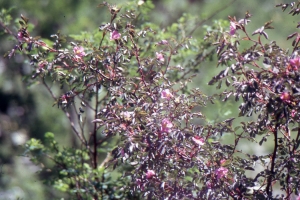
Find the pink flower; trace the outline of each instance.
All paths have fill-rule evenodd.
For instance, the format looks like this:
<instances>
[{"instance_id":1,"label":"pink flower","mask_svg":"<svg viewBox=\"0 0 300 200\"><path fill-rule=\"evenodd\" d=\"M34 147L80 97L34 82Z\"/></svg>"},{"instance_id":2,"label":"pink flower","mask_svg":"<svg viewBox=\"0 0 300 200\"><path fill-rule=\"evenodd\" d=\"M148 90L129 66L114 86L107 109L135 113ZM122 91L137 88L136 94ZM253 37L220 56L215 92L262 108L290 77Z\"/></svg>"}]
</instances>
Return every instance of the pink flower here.
<instances>
[{"instance_id":1,"label":"pink flower","mask_svg":"<svg viewBox=\"0 0 300 200\"><path fill-rule=\"evenodd\" d=\"M110 33L110 40L116 40L120 39L121 35L117 30L114 30L114 31Z\"/></svg>"},{"instance_id":2,"label":"pink flower","mask_svg":"<svg viewBox=\"0 0 300 200\"><path fill-rule=\"evenodd\" d=\"M236 31L236 24L234 22L230 22L230 33L229 31L230 35L234 35Z\"/></svg>"},{"instance_id":3,"label":"pink flower","mask_svg":"<svg viewBox=\"0 0 300 200\"><path fill-rule=\"evenodd\" d=\"M218 179L220 179L225 176L227 175L228 171L228 169L223 167L221 167L215 171L216 174Z\"/></svg>"},{"instance_id":4,"label":"pink flower","mask_svg":"<svg viewBox=\"0 0 300 200\"><path fill-rule=\"evenodd\" d=\"M169 120L165 118L165 119L162 120L161 125L161 132L164 132L169 133L170 132L172 127L173 127L173 125Z\"/></svg>"},{"instance_id":5,"label":"pink flower","mask_svg":"<svg viewBox=\"0 0 300 200\"><path fill-rule=\"evenodd\" d=\"M296 111L295 110L291 110L291 116L294 117L295 117L296 113Z\"/></svg>"},{"instance_id":6,"label":"pink flower","mask_svg":"<svg viewBox=\"0 0 300 200\"><path fill-rule=\"evenodd\" d=\"M159 45L164 45L168 44L168 41L166 40L161 40L161 41L156 44Z\"/></svg>"},{"instance_id":7,"label":"pink flower","mask_svg":"<svg viewBox=\"0 0 300 200\"><path fill-rule=\"evenodd\" d=\"M161 94L161 98L163 99L167 99L168 100L173 97L173 96L169 89L166 89L162 91Z\"/></svg>"},{"instance_id":8,"label":"pink flower","mask_svg":"<svg viewBox=\"0 0 300 200\"><path fill-rule=\"evenodd\" d=\"M159 61L164 62L165 59L164 58L163 54L161 53L156 52L156 59Z\"/></svg>"},{"instance_id":9,"label":"pink flower","mask_svg":"<svg viewBox=\"0 0 300 200\"><path fill-rule=\"evenodd\" d=\"M25 40L25 38L22 32L18 32L17 37L20 42L26 41Z\"/></svg>"},{"instance_id":10,"label":"pink flower","mask_svg":"<svg viewBox=\"0 0 300 200\"><path fill-rule=\"evenodd\" d=\"M204 145L205 142L203 138L201 138L198 136L194 136L192 139L196 144L200 146Z\"/></svg>"},{"instance_id":11,"label":"pink flower","mask_svg":"<svg viewBox=\"0 0 300 200\"><path fill-rule=\"evenodd\" d=\"M297 57L293 59L290 59L290 64L293 68L297 70L300 66L300 57Z\"/></svg>"},{"instance_id":12,"label":"pink flower","mask_svg":"<svg viewBox=\"0 0 300 200\"><path fill-rule=\"evenodd\" d=\"M223 159L221 161L220 159L220 164L223 165L227 162L225 161L227 160Z\"/></svg>"},{"instance_id":13,"label":"pink flower","mask_svg":"<svg viewBox=\"0 0 300 200\"><path fill-rule=\"evenodd\" d=\"M154 175L155 177L155 171L152 170L148 170L146 174L146 178L149 179L153 178Z\"/></svg>"},{"instance_id":14,"label":"pink flower","mask_svg":"<svg viewBox=\"0 0 300 200\"><path fill-rule=\"evenodd\" d=\"M76 56L76 58L80 58L84 56L85 56L84 48L81 46L77 47L79 46L75 46L73 49L73 51Z\"/></svg>"},{"instance_id":15,"label":"pink flower","mask_svg":"<svg viewBox=\"0 0 300 200\"><path fill-rule=\"evenodd\" d=\"M290 102L291 97L289 93L290 92L282 92L280 96L280 99L285 102Z\"/></svg>"}]
</instances>

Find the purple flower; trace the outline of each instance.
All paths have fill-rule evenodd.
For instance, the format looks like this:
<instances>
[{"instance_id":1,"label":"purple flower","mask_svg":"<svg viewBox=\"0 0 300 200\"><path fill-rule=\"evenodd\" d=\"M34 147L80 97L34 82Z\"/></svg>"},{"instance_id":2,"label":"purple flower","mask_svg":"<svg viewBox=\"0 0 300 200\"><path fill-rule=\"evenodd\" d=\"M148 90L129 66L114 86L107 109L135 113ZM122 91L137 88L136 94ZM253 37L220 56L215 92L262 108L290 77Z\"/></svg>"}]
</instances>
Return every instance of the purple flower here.
<instances>
[{"instance_id":1,"label":"purple flower","mask_svg":"<svg viewBox=\"0 0 300 200\"><path fill-rule=\"evenodd\" d=\"M161 132L165 132L168 133L172 130L171 129L173 126L172 122L169 121L169 119L166 119L166 118L162 120L161 125Z\"/></svg>"},{"instance_id":2,"label":"purple flower","mask_svg":"<svg viewBox=\"0 0 300 200\"><path fill-rule=\"evenodd\" d=\"M116 40L120 39L121 35L117 30L114 30L114 31L110 33L110 40Z\"/></svg>"},{"instance_id":3,"label":"purple flower","mask_svg":"<svg viewBox=\"0 0 300 200\"><path fill-rule=\"evenodd\" d=\"M156 52L156 59L159 61L164 62L165 59L164 58L163 54L161 53Z\"/></svg>"},{"instance_id":4,"label":"purple flower","mask_svg":"<svg viewBox=\"0 0 300 200\"><path fill-rule=\"evenodd\" d=\"M168 100L173 97L173 96L169 89L166 89L162 91L161 94L161 98L163 99L167 99Z\"/></svg>"},{"instance_id":5,"label":"purple flower","mask_svg":"<svg viewBox=\"0 0 300 200\"><path fill-rule=\"evenodd\" d=\"M230 33L229 31L230 35L234 35L236 31L236 24L234 22L230 22Z\"/></svg>"},{"instance_id":6,"label":"purple flower","mask_svg":"<svg viewBox=\"0 0 300 200\"><path fill-rule=\"evenodd\" d=\"M228 171L228 169L223 167L218 168L215 172L216 176L217 174L217 179L221 179L223 177L227 175Z\"/></svg>"}]
</instances>

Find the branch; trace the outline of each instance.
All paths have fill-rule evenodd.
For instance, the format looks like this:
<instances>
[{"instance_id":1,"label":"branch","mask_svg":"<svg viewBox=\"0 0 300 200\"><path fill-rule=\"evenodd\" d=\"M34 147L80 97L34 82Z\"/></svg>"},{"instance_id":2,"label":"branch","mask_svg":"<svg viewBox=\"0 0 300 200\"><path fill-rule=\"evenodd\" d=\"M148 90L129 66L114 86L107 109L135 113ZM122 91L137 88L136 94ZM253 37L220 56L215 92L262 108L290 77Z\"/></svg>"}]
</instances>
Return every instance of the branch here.
<instances>
[{"instance_id":1,"label":"branch","mask_svg":"<svg viewBox=\"0 0 300 200\"><path fill-rule=\"evenodd\" d=\"M224 10L235 2L237 0L233 0L226 5L215 11L214 14L211 15L205 19L197 23L194 29L188 34L189 36L189 37L193 35L194 32L203 24L207 21L211 19L222 11Z\"/></svg>"},{"instance_id":2,"label":"branch","mask_svg":"<svg viewBox=\"0 0 300 200\"><path fill-rule=\"evenodd\" d=\"M1 20L0 22L0 26L9 34L15 37L16 39L17 40L18 40L17 35L16 35L6 26L4 24Z\"/></svg>"},{"instance_id":3,"label":"branch","mask_svg":"<svg viewBox=\"0 0 300 200\"><path fill-rule=\"evenodd\" d=\"M273 153L271 161L271 169L270 171L271 175L269 175L267 183L266 191L269 197L273 196L272 195L272 186L273 174L275 173L274 168L275 170L275 163L277 151L278 145L278 129L279 125L277 123L276 126L274 130L273 129L274 139L274 143L275 141Z\"/></svg>"}]
</instances>

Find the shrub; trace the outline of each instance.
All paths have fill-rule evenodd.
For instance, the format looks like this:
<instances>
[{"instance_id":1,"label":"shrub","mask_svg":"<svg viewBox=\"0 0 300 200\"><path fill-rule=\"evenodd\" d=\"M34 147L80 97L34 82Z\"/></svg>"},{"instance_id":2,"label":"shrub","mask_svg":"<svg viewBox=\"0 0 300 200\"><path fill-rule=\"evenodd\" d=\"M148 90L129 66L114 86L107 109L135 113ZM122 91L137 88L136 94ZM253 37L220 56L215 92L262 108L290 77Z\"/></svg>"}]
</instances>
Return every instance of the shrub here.
<instances>
[{"instance_id":1,"label":"shrub","mask_svg":"<svg viewBox=\"0 0 300 200\"><path fill-rule=\"evenodd\" d=\"M248 11L242 20L231 16L227 22L221 20L209 28L204 40L196 40L186 33L193 17L185 15L166 31L160 31L156 25L143 20L153 5L150 1L139 1L138 5L133 2L121 8L107 3L100 4L109 10L111 17L110 21L101 25L97 32L70 36L77 41L70 42L60 32L51 36L52 42L45 42L40 38L31 36L28 30L28 19L21 15L20 23L21 27L15 37L19 42L6 56L11 59L17 52L25 55L30 61L33 73L27 83L38 82L46 88L54 100L54 104L64 112L78 141L72 148L62 148L56 140L53 133L46 133L44 142L33 138L27 142L25 153L37 164L44 163L43 174L51 167L51 178L47 181L59 190L66 192L79 199L131 199L135 198L160 199L280 199L280 195L275 195L276 183L284 193L283 198L290 199L293 195L298 195L299 181L299 96L299 69L300 63L298 54L299 34L294 32L286 39L293 39L292 44L294 48L291 53L277 45L275 41L268 42L268 29L274 29L269 21L250 35L246 28L252 16ZM218 60L217 65L225 68L212 78L208 84L227 88L212 95L206 95L198 88L188 88L189 84L203 61L215 54ZM202 111L205 107L220 101L236 101L240 111L238 117L245 117L239 125L234 125L235 118L210 122ZM265 146L267 140L271 140L273 152L262 155L250 154L242 151L239 146L244 139L254 145L257 137L261 137L258 145ZM279 4L284 10L290 7L290 14L297 15L299 3ZM227 144L220 142L224 133L231 135L235 143ZM248 171L254 171L255 177L247 175ZM8 27L2 23L6 31L12 34ZM264 167L261 171L257 171L257 165ZM240 43L247 43L248 47L241 47ZM52 161L52 165L45 161L45 158ZM58 84L61 90L55 89ZM213 51L208 51L214 46Z\"/></svg>"}]
</instances>

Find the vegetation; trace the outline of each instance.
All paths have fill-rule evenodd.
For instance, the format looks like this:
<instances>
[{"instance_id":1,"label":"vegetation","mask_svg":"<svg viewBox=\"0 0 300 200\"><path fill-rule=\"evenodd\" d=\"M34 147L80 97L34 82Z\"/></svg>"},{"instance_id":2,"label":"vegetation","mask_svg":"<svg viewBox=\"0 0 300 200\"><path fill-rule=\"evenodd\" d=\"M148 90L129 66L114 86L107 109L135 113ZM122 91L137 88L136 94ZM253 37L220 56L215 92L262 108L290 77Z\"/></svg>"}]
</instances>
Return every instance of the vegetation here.
<instances>
[{"instance_id":1,"label":"vegetation","mask_svg":"<svg viewBox=\"0 0 300 200\"><path fill-rule=\"evenodd\" d=\"M252 16L248 11L240 18L233 16L205 23L215 17L220 12L231 6L235 1L229 2L201 21L187 12L165 29L149 19L155 6L151 1L127 1L121 5L104 2L98 5L107 17L98 30L80 31L66 36L60 31L49 36L36 36L34 30L40 26L32 24L30 19L23 15L13 24L12 10L1 9L0 24L4 33L9 36L5 41L10 41L11 49L5 53L4 57L15 62L10 75L18 74L14 81L21 85L20 76L27 87L43 96L47 94L49 99L43 98L43 114L31 113L40 110L35 108L33 94L21 86L18 94L14 96L15 104L8 102L0 107L3 113L1 125L3 134L12 133L13 146L8 146L8 139L3 138L1 143L9 149L16 148L24 162L29 158L28 166L21 166L23 171L35 166L31 179L42 180L47 189L39 184L31 185L39 188L39 199L65 198L70 199L255 199L292 199L299 196L299 146L300 142L299 113L299 76L300 59L298 52L300 37L298 32L290 33L286 40L291 41L290 50L271 38L270 29L274 29L272 21L268 21L249 33ZM299 3L277 4L283 11L288 10L290 15L299 15ZM209 88L201 82L201 86L194 84L200 72L209 78ZM3 151L1 158L3 163L11 162L9 151ZM17 195L12 198L31 198L16 186ZM259 148L263 151L248 151L242 146L246 144L253 148ZM9 199L12 192L4 193ZM29 129L35 134L27 135ZM27 187L35 195L36 191ZM219 67L212 70L211 65ZM1 184L8 187L2 179ZM211 90L214 85L218 90ZM21 93L27 98L20 98ZM24 129L18 128L24 124Z\"/></svg>"}]
</instances>

